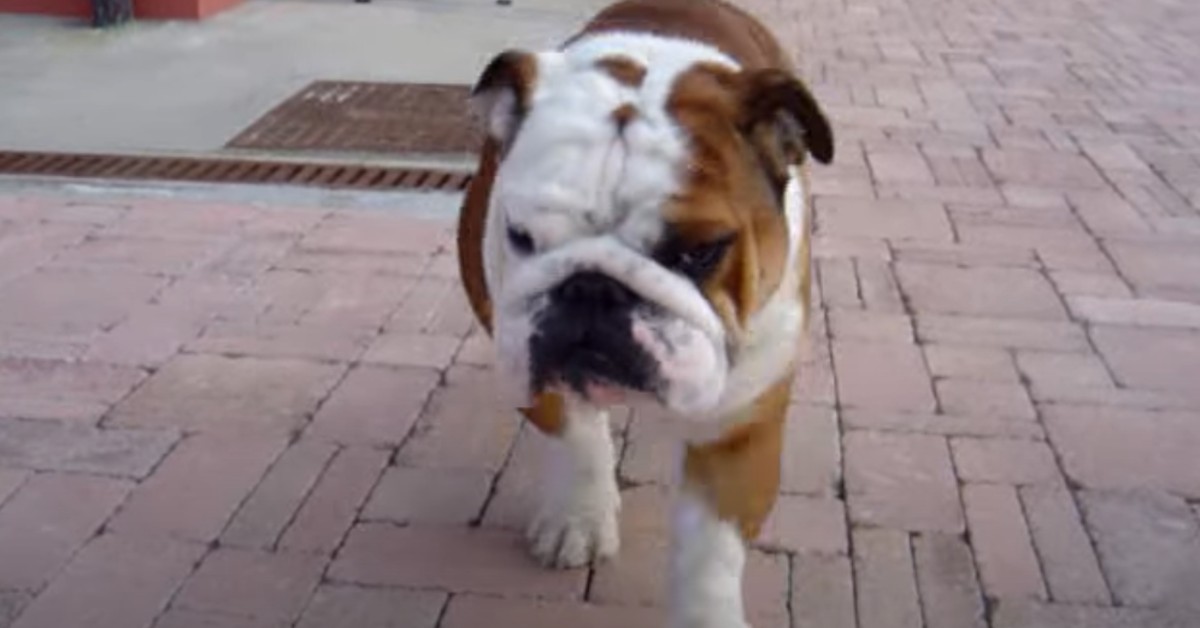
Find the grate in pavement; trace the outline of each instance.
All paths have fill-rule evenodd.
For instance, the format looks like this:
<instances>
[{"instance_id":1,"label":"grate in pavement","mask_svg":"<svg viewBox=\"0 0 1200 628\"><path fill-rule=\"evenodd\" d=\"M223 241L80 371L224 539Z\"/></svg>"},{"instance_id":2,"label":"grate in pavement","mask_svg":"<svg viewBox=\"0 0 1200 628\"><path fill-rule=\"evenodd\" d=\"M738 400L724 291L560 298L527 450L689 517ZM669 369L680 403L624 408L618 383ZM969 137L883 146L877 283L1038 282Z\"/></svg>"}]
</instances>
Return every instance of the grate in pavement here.
<instances>
[{"instance_id":1,"label":"grate in pavement","mask_svg":"<svg viewBox=\"0 0 1200 628\"><path fill-rule=\"evenodd\" d=\"M196 157L172 157L0 151L0 175L29 175L86 178L251 184L293 185L328 188L368 190L424 190L463 191L468 185L472 176L468 172L403 167L325 163L307 163L253 159L236 159Z\"/></svg>"},{"instance_id":2,"label":"grate in pavement","mask_svg":"<svg viewBox=\"0 0 1200 628\"><path fill-rule=\"evenodd\" d=\"M458 85L332 81L316 81L270 111L229 142L228 147L278 151L307 151L372 152L422 154L475 153L482 140L481 131L470 114L468 102L469 87Z\"/></svg>"}]
</instances>

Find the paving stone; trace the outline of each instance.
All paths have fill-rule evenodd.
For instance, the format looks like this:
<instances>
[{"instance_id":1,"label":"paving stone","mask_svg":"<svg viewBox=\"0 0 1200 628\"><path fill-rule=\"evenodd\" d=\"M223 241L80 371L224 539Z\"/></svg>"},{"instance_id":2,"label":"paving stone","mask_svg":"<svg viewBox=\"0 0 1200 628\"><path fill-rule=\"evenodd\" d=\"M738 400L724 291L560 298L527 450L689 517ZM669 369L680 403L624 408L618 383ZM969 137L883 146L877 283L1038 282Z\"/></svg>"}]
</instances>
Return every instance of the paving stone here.
<instances>
[{"instance_id":1,"label":"paving stone","mask_svg":"<svg viewBox=\"0 0 1200 628\"><path fill-rule=\"evenodd\" d=\"M968 484L963 487L963 501L983 587L988 596L995 599L1022 598L1046 599L1046 592L1038 561L1015 488L1001 485Z\"/></svg>"},{"instance_id":2,"label":"paving stone","mask_svg":"<svg viewBox=\"0 0 1200 628\"><path fill-rule=\"evenodd\" d=\"M475 323L473 311L467 301L460 282L424 276L406 295L403 301L386 323L385 331L389 333L406 333L464 337Z\"/></svg>"},{"instance_id":3,"label":"paving stone","mask_svg":"<svg viewBox=\"0 0 1200 628\"><path fill-rule=\"evenodd\" d=\"M195 611L178 608L172 608L160 616L153 628L285 628L286 624L269 620L238 616L217 612L209 612Z\"/></svg>"},{"instance_id":4,"label":"paving stone","mask_svg":"<svg viewBox=\"0 0 1200 628\"><path fill-rule=\"evenodd\" d=\"M145 379L146 373L140 369L92 362L69 362L33 359L0 359L0 416L16 418L71 420L86 423L96 421L114 404Z\"/></svg>"},{"instance_id":5,"label":"paving stone","mask_svg":"<svg viewBox=\"0 0 1200 628\"><path fill-rule=\"evenodd\" d=\"M958 243L933 243L932 242L900 242L893 245L897 261L907 263L922 263L979 267L1010 267L1037 268L1037 260L1033 250L1015 243L985 245L977 243L966 244Z\"/></svg>"},{"instance_id":6,"label":"paving stone","mask_svg":"<svg viewBox=\"0 0 1200 628\"><path fill-rule=\"evenodd\" d=\"M1198 573L1196 567L1200 558L1200 529L1184 501L1168 494L1150 490L1112 492L1084 491L1080 496L1086 522L1093 534L1101 563L1118 604L1155 607L1163 605L1176 596L1195 596Z\"/></svg>"},{"instance_id":7,"label":"paving stone","mask_svg":"<svg viewBox=\"0 0 1200 628\"><path fill-rule=\"evenodd\" d=\"M1034 421L1015 421L1009 418L994 418L975 416L961 416L942 414L903 414L881 411L868 411L846 410L841 413L843 424L847 429L873 431L954 436L993 437L1045 440L1043 427Z\"/></svg>"},{"instance_id":8,"label":"paving stone","mask_svg":"<svg viewBox=\"0 0 1200 628\"><path fill-rule=\"evenodd\" d=\"M454 359L455 364L485 367L494 363L495 350L494 345L490 338L485 333L475 333L466 339Z\"/></svg>"},{"instance_id":9,"label":"paving stone","mask_svg":"<svg viewBox=\"0 0 1200 628\"><path fill-rule=\"evenodd\" d=\"M243 357L301 359L347 362L357 359L373 340L374 330L336 323L267 324L261 325L233 322L210 325L202 336L187 344L186 349L190 353L213 354L238 358Z\"/></svg>"},{"instance_id":10,"label":"paving stone","mask_svg":"<svg viewBox=\"0 0 1200 628\"><path fill-rule=\"evenodd\" d=\"M503 528L524 532L532 513L536 511L538 491L542 481L542 464L546 437L529 424L519 432L508 461L496 481L494 494L488 502L483 522L485 526Z\"/></svg>"},{"instance_id":11,"label":"paving stone","mask_svg":"<svg viewBox=\"0 0 1200 628\"><path fill-rule=\"evenodd\" d=\"M473 521L478 517L491 489L493 475L486 471L463 469L431 469L391 467L385 473L363 511L362 518L369 520L385 520L400 524L431 524L464 525Z\"/></svg>"},{"instance_id":12,"label":"paving stone","mask_svg":"<svg viewBox=\"0 0 1200 628\"><path fill-rule=\"evenodd\" d=\"M788 605L790 594L788 556L751 551L748 555L743 575L742 590L746 616L751 625L766 628L790 628Z\"/></svg>"},{"instance_id":13,"label":"paving stone","mask_svg":"<svg viewBox=\"0 0 1200 628\"><path fill-rule=\"evenodd\" d=\"M941 379L934 383L942 411L952 415L994 417L1015 420L1033 420L1037 417L1035 410L1024 388L1017 383L1003 383L950 379Z\"/></svg>"},{"instance_id":14,"label":"paving stone","mask_svg":"<svg viewBox=\"0 0 1200 628\"><path fill-rule=\"evenodd\" d=\"M842 556L828 556L808 554L793 556L792 593L793 628L854 628L856 624L854 582L849 558Z\"/></svg>"},{"instance_id":15,"label":"paving stone","mask_svg":"<svg viewBox=\"0 0 1200 628\"><path fill-rule=\"evenodd\" d=\"M32 598L30 594L22 592L5 590L0 592L0 628L9 628Z\"/></svg>"},{"instance_id":16,"label":"paving stone","mask_svg":"<svg viewBox=\"0 0 1200 628\"><path fill-rule=\"evenodd\" d=\"M920 313L951 315L984 316L1050 320L1062 319L1065 315L1062 305L1050 284L1040 275L1030 270L1007 267L984 267L962 268L929 264L899 263L896 272L902 288L914 310Z\"/></svg>"},{"instance_id":17,"label":"paving stone","mask_svg":"<svg viewBox=\"0 0 1200 628\"><path fill-rule=\"evenodd\" d=\"M100 429L73 423L60 423L45 421L25 421L0 419L0 466L47 471L80 472L141 479L147 476L180 438L179 433L173 430Z\"/></svg>"},{"instance_id":18,"label":"paving stone","mask_svg":"<svg viewBox=\"0 0 1200 628\"><path fill-rule=\"evenodd\" d=\"M1118 489L1156 488L1175 492L1188 497L1200 497L1200 469L1194 463L1194 453L1200 445L1200 427L1195 420L1194 412L1156 412L1104 407L1089 407L1051 406L1043 411L1051 440L1059 454L1068 477L1085 487Z\"/></svg>"},{"instance_id":19,"label":"paving stone","mask_svg":"<svg viewBox=\"0 0 1200 628\"><path fill-rule=\"evenodd\" d=\"M874 312L896 315L901 315L905 312L903 299L896 279L890 265L884 262L867 259L856 259L855 264L859 282L859 289L865 307Z\"/></svg>"},{"instance_id":20,"label":"paving stone","mask_svg":"<svg viewBox=\"0 0 1200 628\"><path fill-rule=\"evenodd\" d=\"M567 625L579 628L608 628L612 626L650 626L662 624L663 618L661 610L648 608L590 604L586 602L506 597L502 598L473 595L458 595L451 601L441 624L442 628L472 628L485 625L508 625L529 628L554 628Z\"/></svg>"},{"instance_id":21,"label":"paving stone","mask_svg":"<svg viewBox=\"0 0 1200 628\"><path fill-rule=\"evenodd\" d=\"M948 242L952 240L951 227L944 208L935 202L880 201L840 197L824 197L817 200L816 207L818 234L845 237L880 237L898 240L927 240Z\"/></svg>"},{"instance_id":22,"label":"paving stone","mask_svg":"<svg viewBox=\"0 0 1200 628\"><path fill-rule=\"evenodd\" d=\"M826 307L843 308L862 308L862 303L857 274L853 260L833 258L816 259L816 268L821 300Z\"/></svg>"},{"instance_id":23,"label":"paving stone","mask_svg":"<svg viewBox=\"0 0 1200 628\"><path fill-rule=\"evenodd\" d=\"M837 414L833 408L817 405L797 404L790 407L785 426L782 460L781 491L785 493L797 493L826 497L834 495L841 480L841 448Z\"/></svg>"},{"instance_id":24,"label":"paving stone","mask_svg":"<svg viewBox=\"0 0 1200 628\"><path fill-rule=\"evenodd\" d=\"M517 412L496 406L495 386L487 371L462 368L447 375L448 385L435 391L412 437L401 448L399 460L403 465L436 468L469 468L496 471L502 466L521 420Z\"/></svg>"},{"instance_id":25,"label":"paving stone","mask_svg":"<svg viewBox=\"0 0 1200 628\"><path fill-rule=\"evenodd\" d=\"M4 468L0 467L0 507L4 504L11 495L15 494L28 478L32 476L32 472L25 470Z\"/></svg>"},{"instance_id":26,"label":"paving stone","mask_svg":"<svg viewBox=\"0 0 1200 628\"><path fill-rule=\"evenodd\" d=\"M460 338L452 336L441 336L420 334L390 333L377 337L362 358L364 362L404 366L423 367L441 369L448 367L463 342Z\"/></svg>"},{"instance_id":27,"label":"paving stone","mask_svg":"<svg viewBox=\"0 0 1200 628\"><path fill-rule=\"evenodd\" d=\"M1060 293L1069 296L1082 296L1116 298L1126 298L1131 296L1131 291L1123 279L1114 273L1108 272L1096 272L1065 270L1057 270L1049 273L1052 282Z\"/></svg>"},{"instance_id":28,"label":"paving stone","mask_svg":"<svg viewBox=\"0 0 1200 628\"><path fill-rule=\"evenodd\" d=\"M839 398L848 407L919 412L932 410L935 402L919 349L915 345L894 343L878 344L845 341L833 343L833 352Z\"/></svg>"},{"instance_id":29,"label":"paving stone","mask_svg":"<svg viewBox=\"0 0 1200 628\"><path fill-rule=\"evenodd\" d=\"M853 561L855 577L857 615L860 628L921 628L922 620L912 553L908 534L901 531L878 529L856 529L853 533Z\"/></svg>"},{"instance_id":30,"label":"paving stone","mask_svg":"<svg viewBox=\"0 0 1200 628\"><path fill-rule=\"evenodd\" d=\"M39 590L61 569L81 546L96 533L126 497L132 487L129 481L74 474L46 474L32 476L0 508L0 589Z\"/></svg>"},{"instance_id":31,"label":"paving stone","mask_svg":"<svg viewBox=\"0 0 1200 628\"><path fill-rule=\"evenodd\" d=\"M1200 253L1195 246L1183 243L1106 240L1104 247L1112 256L1113 260L1124 276L1136 286L1143 289L1156 288L1194 289L1200 286Z\"/></svg>"},{"instance_id":32,"label":"paving stone","mask_svg":"<svg viewBox=\"0 0 1200 628\"><path fill-rule=\"evenodd\" d=\"M988 150L983 151L983 159L988 169L1000 184L1013 183L1025 185L1078 188L1088 189L1105 187L1104 180L1090 162L1082 157L1059 152L1020 150Z\"/></svg>"},{"instance_id":33,"label":"paving stone","mask_svg":"<svg viewBox=\"0 0 1200 628\"><path fill-rule=\"evenodd\" d=\"M205 543L216 539L242 501L248 496L286 444L283 437L241 437L206 435L196 435L183 440L162 463L153 475L139 485L110 524L110 528L120 533L147 537L166 536Z\"/></svg>"},{"instance_id":34,"label":"paving stone","mask_svg":"<svg viewBox=\"0 0 1200 628\"><path fill-rule=\"evenodd\" d=\"M114 424L159 427L167 426L210 431L248 432L255 431L285 433L301 425L342 375L343 367L293 360L273 360L195 355L183 355L169 362L116 408L112 420Z\"/></svg>"},{"instance_id":35,"label":"paving stone","mask_svg":"<svg viewBox=\"0 0 1200 628\"><path fill-rule=\"evenodd\" d=\"M163 539L132 538L119 535L107 534L92 540L30 605L16 622L14 628L59 628L66 626L85 628L107 628L115 626L148 626L166 606L176 589L207 549L200 544Z\"/></svg>"},{"instance_id":36,"label":"paving stone","mask_svg":"<svg viewBox=\"0 0 1200 628\"><path fill-rule=\"evenodd\" d=\"M919 341L963 345L1072 352L1091 351L1087 338L1080 327L1072 323L980 317L927 315L917 315L916 320L917 334Z\"/></svg>"},{"instance_id":37,"label":"paving stone","mask_svg":"<svg viewBox=\"0 0 1200 628\"><path fill-rule=\"evenodd\" d=\"M299 616L310 596L317 586L328 558L322 556L279 552L275 553L221 548L208 555L198 569L188 580L173 603L180 608L245 616L274 621L290 622Z\"/></svg>"},{"instance_id":38,"label":"paving stone","mask_svg":"<svg viewBox=\"0 0 1200 628\"><path fill-rule=\"evenodd\" d=\"M1112 389L1114 384L1103 363L1096 355L1084 353L1068 353L1025 351L1017 351L1016 360L1019 370L1027 380L1035 398L1052 398L1060 392L1087 389Z\"/></svg>"},{"instance_id":39,"label":"paving stone","mask_svg":"<svg viewBox=\"0 0 1200 628\"><path fill-rule=\"evenodd\" d=\"M986 628L985 610L970 548L966 543L957 537L941 534L919 534L912 539L913 554L923 611L927 628Z\"/></svg>"},{"instance_id":40,"label":"paving stone","mask_svg":"<svg viewBox=\"0 0 1200 628\"><path fill-rule=\"evenodd\" d=\"M586 572L545 570L525 554L523 545L513 533L488 529L441 526L420 526L398 527L388 524L367 523L353 529L327 574L333 581L373 586L434 587L464 592L519 597L536 597L544 599L573 599L583 593Z\"/></svg>"},{"instance_id":41,"label":"paving stone","mask_svg":"<svg viewBox=\"0 0 1200 628\"><path fill-rule=\"evenodd\" d=\"M967 482L983 482L1024 485L1029 484L1058 484L1063 481L1051 450L1044 442L993 438L955 438L950 441L958 477Z\"/></svg>"},{"instance_id":42,"label":"paving stone","mask_svg":"<svg viewBox=\"0 0 1200 628\"><path fill-rule=\"evenodd\" d=\"M934 178L933 173L920 151L914 147L908 150L868 151L868 161L875 179L880 182L934 184Z\"/></svg>"},{"instance_id":43,"label":"paving stone","mask_svg":"<svg viewBox=\"0 0 1200 628\"><path fill-rule=\"evenodd\" d=\"M87 334L114 326L138 305L149 301L166 282L166 278L134 273L55 270L26 275L0 285L0 303L22 303L22 308L5 308L0 313L0 328L13 327L53 334L74 335Z\"/></svg>"},{"instance_id":44,"label":"paving stone","mask_svg":"<svg viewBox=\"0 0 1200 628\"><path fill-rule=\"evenodd\" d=\"M1091 543L1071 494L1064 487L1028 486L1020 488L1020 497L1051 597L1054 601L1072 603L1106 605L1111 603L1111 598Z\"/></svg>"},{"instance_id":45,"label":"paving stone","mask_svg":"<svg viewBox=\"0 0 1200 628\"><path fill-rule=\"evenodd\" d=\"M342 212L333 214L316 226L301 243L304 248L320 250L344 250L401 253L431 253L451 241L452 230L442 221L407 220L399 221L388 216L365 212Z\"/></svg>"},{"instance_id":46,"label":"paving stone","mask_svg":"<svg viewBox=\"0 0 1200 628\"><path fill-rule=\"evenodd\" d=\"M314 439L305 439L289 447L276 461L249 497L241 506L220 537L223 546L257 549L272 549L282 533L314 486L329 462L338 451L335 445Z\"/></svg>"},{"instance_id":47,"label":"paving stone","mask_svg":"<svg viewBox=\"0 0 1200 628\"><path fill-rule=\"evenodd\" d=\"M437 373L427 369L403 368L397 369L368 366L358 366L351 370L318 411L308 429L308 433L322 438L344 443L398 445L408 437L437 382Z\"/></svg>"},{"instance_id":48,"label":"paving stone","mask_svg":"<svg viewBox=\"0 0 1200 628\"><path fill-rule=\"evenodd\" d=\"M383 471L389 457L389 452L365 447L343 448L329 465L280 539L279 547L287 551L328 553L338 548Z\"/></svg>"},{"instance_id":49,"label":"paving stone","mask_svg":"<svg viewBox=\"0 0 1200 628\"><path fill-rule=\"evenodd\" d=\"M934 377L964 380L1017 383L1018 379L1016 368L1008 351L1000 348L933 344L926 344L923 348L930 371Z\"/></svg>"},{"instance_id":50,"label":"paving stone","mask_svg":"<svg viewBox=\"0 0 1200 628\"><path fill-rule=\"evenodd\" d=\"M669 568L671 504L669 491L664 487L647 485L622 491L622 510L619 517L621 549L616 555L596 566L589 592L589 600L601 604L612 604L630 606L661 606L666 605Z\"/></svg>"},{"instance_id":51,"label":"paving stone","mask_svg":"<svg viewBox=\"0 0 1200 628\"><path fill-rule=\"evenodd\" d=\"M332 585L323 585L316 591L297 628L434 628L447 601L447 594L442 592L395 589L373 589Z\"/></svg>"},{"instance_id":52,"label":"paving stone","mask_svg":"<svg viewBox=\"0 0 1200 628\"><path fill-rule=\"evenodd\" d=\"M834 309L829 312L830 328L832 337L837 340L858 340L888 342L909 343L914 342L911 319L901 314L886 314L869 310L854 310Z\"/></svg>"},{"instance_id":53,"label":"paving stone","mask_svg":"<svg viewBox=\"0 0 1200 628\"><path fill-rule=\"evenodd\" d=\"M1195 304L1160 300L1085 296L1073 296L1067 298L1068 307L1076 317L1097 324L1127 325L1153 327L1174 327L1194 329L1200 329L1200 305Z\"/></svg>"},{"instance_id":54,"label":"paving stone","mask_svg":"<svg viewBox=\"0 0 1200 628\"><path fill-rule=\"evenodd\" d=\"M121 235L98 235L87 239L57 257L48 267L75 270L91 270L98 269L165 275L181 275L217 250L217 242L204 239L188 239Z\"/></svg>"},{"instance_id":55,"label":"paving stone","mask_svg":"<svg viewBox=\"0 0 1200 628\"><path fill-rule=\"evenodd\" d=\"M1040 603L1022 600L1002 600L997 604L993 619L993 628L1168 628L1168 625L1160 622L1156 612L1145 609L1121 608Z\"/></svg>"},{"instance_id":56,"label":"paving stone","mask_svg":"<svg viewBox=\"0 0 1200 628\"><path fill-rule=\"evenodd\" d=\"M1118 383L1128 387L1172 392L1194 401L1200 401L1200 394L1191 375L1200 369L1200 334L1193 331L1122 327L1097 326L1091 331L1097 347L1112 370Z\"/></svg>"},{"instance_id":57,"label":"paving stone","mask_svg":"<svg viewBox=\"0 0 1200 628\"><path fill-rule=\"evenodd\" d=\"M796 496L782 495L778 499L762 530L757 544L769 550L796 553L844 554L847 550L846 516L844 501L833 499L818 499Z\"/></svg>"},{"instance_id":58,"label":"paving stone","mask_svg":"<svg viewBox=\"0 0 1200 628\"><path fill-rule=\"evenodd\" d=\"M843 440L846 454L846 487L851 518L854 523L912 530L960 532L964 524L948 446L943 438L926 435L854 431L846 434Z\"/></svg>"}]
</instances>

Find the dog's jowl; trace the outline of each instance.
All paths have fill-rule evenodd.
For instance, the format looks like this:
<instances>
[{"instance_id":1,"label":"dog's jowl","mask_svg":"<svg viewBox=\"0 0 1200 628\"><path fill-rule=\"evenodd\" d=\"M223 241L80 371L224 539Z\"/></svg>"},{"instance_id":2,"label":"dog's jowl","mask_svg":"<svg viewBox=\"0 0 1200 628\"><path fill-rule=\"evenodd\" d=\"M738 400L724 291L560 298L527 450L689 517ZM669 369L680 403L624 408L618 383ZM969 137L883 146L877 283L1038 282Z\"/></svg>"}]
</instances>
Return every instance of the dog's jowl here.
<instances>
[{"instance_id":1,"label":"dog's jowl","mask_svg":"<svg viewBox=\"0 0 1200 628\"><path fill-rule=\"evenodd\" d=\"M833 137L825 116L776 40L759 21L720 0L629 0L607 8L557 50L502 52L481 72L473 97L488 132L481 161L460 217L458 247L462 277L474 311L495 340L499 376L526 416L553 442L539 508L527 529L533 554L548 566L573 567L617 553L619 497L607 413L614 404L652 405L681 426L680 484L675 499L670 580L672 626L746 627L740 586L747 548L773 506L778 486L783 423L809 308L811 212L807 179L809 159L828 164L833 158Z\"/></svg>"}]
</instances>

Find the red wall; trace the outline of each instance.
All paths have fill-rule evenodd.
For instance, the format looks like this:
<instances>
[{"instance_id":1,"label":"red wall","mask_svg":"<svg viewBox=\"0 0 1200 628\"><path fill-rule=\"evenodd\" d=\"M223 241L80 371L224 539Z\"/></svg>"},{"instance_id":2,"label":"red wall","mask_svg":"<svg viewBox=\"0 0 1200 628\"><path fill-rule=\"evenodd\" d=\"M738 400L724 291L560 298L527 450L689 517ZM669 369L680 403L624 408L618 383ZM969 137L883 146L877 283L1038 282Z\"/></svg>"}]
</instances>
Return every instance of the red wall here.
<instances>
[{"instance_id":1,"label":"red wall","mask_svg":"<svg viewBox=\"0 0 1200 628\"><path fill-rule=\"evenodd\" d=\"M50 15L75 16L91 16L91 5L90 0L0 0L0 13L30 13Z\"/></svg>"},{"instance_id":2,"label":"red wall","mask_svg":"<svg viewBox=\"0 0 1200 628\"><path fill-rule=\"evenodd\" d=\"M134 0L134 14L136 19L202 19L242 2L244 0ZM91 0L0 0L0 13L31 13L51 15L91 17Z\"/></svg>"}]
</instances>

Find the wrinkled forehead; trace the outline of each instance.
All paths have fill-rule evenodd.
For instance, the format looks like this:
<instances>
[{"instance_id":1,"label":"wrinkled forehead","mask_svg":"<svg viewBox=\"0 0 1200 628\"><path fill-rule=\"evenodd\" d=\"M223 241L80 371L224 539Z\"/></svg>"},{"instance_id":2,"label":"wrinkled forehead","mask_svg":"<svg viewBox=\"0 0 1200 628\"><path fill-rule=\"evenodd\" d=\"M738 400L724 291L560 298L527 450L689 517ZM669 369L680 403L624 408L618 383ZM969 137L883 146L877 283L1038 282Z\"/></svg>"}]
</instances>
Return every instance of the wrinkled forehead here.
<instances>
[{"instance_id":1,"label":"wrinkled forehead","mask_svg":"<svg viewBox=\"0 0 1200 628\"><path fill-rule=\"evenodd\" d=\"M634 248L648 250L661 238L669 201L680 194L691 158L689 136L667 107L679 76L698 62L678 54L668 62L653 58L654 51L631 46L603 46L586 42L566 51L538 55L538 76L529 106L502 166L493 198L497 209L504 212L508 221L526 231L543 247L550 248L587 235L614 234Z\"/></svg>"}]
</instances>

